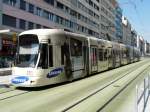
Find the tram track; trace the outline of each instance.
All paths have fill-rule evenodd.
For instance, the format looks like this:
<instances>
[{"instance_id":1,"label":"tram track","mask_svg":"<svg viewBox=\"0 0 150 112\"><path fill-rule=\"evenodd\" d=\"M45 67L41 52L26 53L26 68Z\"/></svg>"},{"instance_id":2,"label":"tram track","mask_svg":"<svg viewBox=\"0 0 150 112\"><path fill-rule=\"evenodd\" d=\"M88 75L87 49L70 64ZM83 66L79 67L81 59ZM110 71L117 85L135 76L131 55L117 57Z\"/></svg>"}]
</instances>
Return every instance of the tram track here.
<instances>
[{"instance_id":1,"label":"tram track","mask_svg":"<svg viewBox=\"0 0 150 112\"><path fill-rule=\"evenodd\" d=\"M14 97L15 97L28 93L32 91L28 91L16 89L12 89L10 90L5 91L1 93L0 94L0 101Z\"/></svg>"},{"instance_id":2,"label":"tram track","mask_svg":"<svg viewBox=\"0 0 150 112\"><path fill-rule=\"evenodd\" d=\"M9 84L1 84L0 87L1 87L0 90L0 101L14 97L16 97L27 93L31 91L29 91L16 89L15 87Z\"/></svg>"},{"instance_id":3,"label":"tram track","mask_svg":"<svg viewBox=\"0 0 150 112\"><path fill-rule=\"evenodd\" d=\"M1 84L0 87L3 87L1 89L3 90L0 90L0 95L4 94L8 94L6 93L16 91L15 87L11 87L11 85ZM139 64L134 67L135 68L141 66L141 64L145 64L146 62L145 60L144 62L138 63ZM119 74L123 71L116 73ZM12 96L18 96L16 95L18 94L14 95ZM0 98L0 100L4 100L2 99ZM3 98L6 99L7 99L7 98ZM11 97L7 97L9 98Z\"/></svg>"},{"instance_id":4,"label":"tram track","mask_svg":"<svg viewBox=\"0 0 150 112\"><path fill-rule=\"evenodd\" d=\"M56 111L69 111L71 110L85 101L86 101L93 96L95 96L91 94L99 90L100 88L99 92L95 93L97 94L103 90L104 90L108 87L105 88L103 88L109 84L106 82L112 83L116 78L116 80L120 78L124 75L132 71L133 71L139 67L143 67L141 66L144 65L149 61L145 60L144 61L138 62L130 65L126 67L127 66L120 67L119 69L115 69L105 72L101 73L98 75L93 75L95 76L88 77L82 80L75 81L72 83L67 84L60 86L52 88L48 88L45 90L38 91L32 92L32 90L30 91L25 91L16 89L10 92L8 92L0 94L0 102L1 108L0 110L6 111L8 108L6 105L10 104L9 105L9 109L12 110L14 110L22 112L34 111L38 112L45 111L43 112ZM28 107L29 108L24 108L24 107ZM71 88L73 87L74 89ZM29 105L32 104L34 105ZM89 82L90 80L90 84ZM112 85L111 83L112 86L115 82ZM11 101L11 105L10 103Z\"/></svg>"},{"instance_id":5,"label":"tram track","mask_svg":"<svg viewBox=\"0 0 150 112\"><path fill-rule=\"evenodd\" d=\"M143 62L141 63L136 66L135 66L123 75L119 77L118 77L114 80L110 82L104 86L100 88L94 92L90 94L82 99L71 105L63 110L61 111L64 112L69 111L70 110L78 105L81 105L79 104L85 101L91 97L92 97L108 87L114 84L118 81L124 78L134 72L133 70L139 67L142 67L141 64L143 65L145 65L143 64L147 62ZM147 67L141 72L137 75L135 75L137 76L133 79L124 87L114 96L107 102L97 110L99 112L100 111L112 100L119 94L130 84L139 76L140 76L140 74L146 70L148 68L149 68L150 65Z\"/></svg>"},{"instance_id":6,"label":"tram track","mask_svg":"<svg viewBox=\"0 0 150 112\"><path fill-rule=\"evenodd\" d=\"M16 90L15 89L10 87L4 87L0 89L0 94L2 94L12 91ZM3 86L5 86L4 84ZM7 86L8 86L8 85L7 84Z\"/></svg>"},{"instance_id":7,"label":"tram track","mask_svg":"<svg viewBox=\"0 0 150 112\"><path fill-rule=\"evenodd\" d=\"M96 111L96 112L100 112L101 111L113 100L123 91L134 81L143 73L150 68L150 65L138 74L131 80L123 87L113 96L111 97L113 98L111 98Z\"/></svg>"}]
</instances>

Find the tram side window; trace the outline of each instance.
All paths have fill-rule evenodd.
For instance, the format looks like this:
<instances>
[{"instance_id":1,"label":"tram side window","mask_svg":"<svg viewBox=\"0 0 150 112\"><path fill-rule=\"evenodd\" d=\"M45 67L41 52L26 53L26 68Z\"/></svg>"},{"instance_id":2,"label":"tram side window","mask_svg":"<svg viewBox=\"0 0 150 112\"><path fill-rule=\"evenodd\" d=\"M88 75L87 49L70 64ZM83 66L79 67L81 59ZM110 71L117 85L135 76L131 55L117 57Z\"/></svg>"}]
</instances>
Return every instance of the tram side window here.
<instances>
[{"instance_id":1,"label":"tram side window","mask_svg":"<svg viewBox=\"0 0 150 112\"><path fill-rule=\"evenodd\" d=\"M99 49L99 60L102 61L103 61L103 49Z\"/></svg>"},{"instance_id":2,"label":"tram side window","mask_svg":"<svg viewBox=\"0 0 150 112\"><path fill-rule=\"evenodd\" d=\"M64 46L61 46L61 64L64 65Z\"/></svg>"},{"instance_id":3,"label":"tram side window","mask_svg":"<svg viewBox=\"0 0 150 112\"><path fill-rule=\"evenodd\" d=\"M48 67L48 45L46 44L41 44L40 49L40 55L41 53L39 62L38 66L44 68L42 69L47 69Z\"/></svg>"},{"instance_id":4,"label":"tram side window","mask_svg":"<svg viewBox=\"0 0 150 112\"><path fill-rule=\"evenodd\" d=\"M129 50L128 48L126 54L128 58L130 57Z\"/></svg>"},{"instance_id":5,"label":"tram side window","mask_svg":"<svg viewBox=\"0 0 150 112\"><path fill-rule=\"evenodd\" d=\"M117 57L119 58L119 50L116 50Z\"/></svg>"},{"instance_id":6,"label":"tram side window","mask_svg":"<svg viewBox=\"0 0 150 112\"><path fill-rule=\"evenodd\" d=\"M53 49L51 45L49 45L49 67L52 67L53 65Z\"/></svg>"},{"instance_id":7,"label":"tram side window","mask_svg":"<svg viewBox=\"0 0 150 112\"><path fill-rule=\"evenodd\" d=\"M105 49L104 56L104 61L108 60L107 59L107 49Z\"/></svg>"},{"instance_id":8,"label":"tram side window","mask_svg":"<svg viewBox=\"0 0 150 112\"><path fill-rule=\"evenodd\" d=\"M112 49L108 49L108 59L110 60L112 57Z\"/></svg>"},{"instance_id":9,"label":"tram side window","mask_svg":"<svg viewBox=\"0 0 150 112\"><path fill-rule=\"evenodd\" d=\"M93 66L97 65L97 49L95 48L91 48L91 54L92 64Z\"/></svg>"},{"instance_id":10,"label":"tram side window","mask_svg":"<svg viewBox=\"0 0 150 112\"><path fill-rule=\"evenodd\" d=\"M122 48L120 52L121 52L121 58L124 58L124 50Z\"/></svg>"},{"instance_id":11,"label":"tram side window","mask_svg":"<svg viewBox=\"0 0 150 112\"><path fill-rule=\"evenodd\" d=\"M74 39L71 39L70 41L71 51L71 55L74 56L82 56L82 42L78 40Z\"/></svg>"},{"instance_id":12,"label":"tram side window","mask_svg":"<svg viewBox=\"0 0 150 112\"><path fill-rule=\"evenodd\" d=\"M126 55L126 50L124 50L124 58L128 57Z\"/></svg>"}]
</instances>

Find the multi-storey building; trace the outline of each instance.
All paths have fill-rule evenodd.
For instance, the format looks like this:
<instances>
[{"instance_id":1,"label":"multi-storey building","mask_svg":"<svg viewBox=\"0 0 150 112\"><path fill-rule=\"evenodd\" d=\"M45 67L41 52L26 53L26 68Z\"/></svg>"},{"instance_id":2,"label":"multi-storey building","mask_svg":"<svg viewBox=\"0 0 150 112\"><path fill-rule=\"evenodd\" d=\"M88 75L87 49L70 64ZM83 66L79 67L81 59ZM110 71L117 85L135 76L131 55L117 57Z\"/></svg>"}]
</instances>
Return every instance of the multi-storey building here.
<instances>
[{"instance_id":1,"label":"multi-storey building","mask_svg":"<svg viewBox=\"0 0 150 112\"><path fill-rule=\"evenodd\" d=\"M145 55L145 41L143 37L139 35L137 37L137 47L140 51L142 57L143 56Z\"/></svg>"},{"instance_id":2,"label":"multi-storey building","mask_svg":"<svg viewBox=\"0 0 150 112\"><path fill-rule=\"evenodd\" d=\"M131 25L127 19L127 18L123 16L122 18L123 30L123 43L127 45L131 45Z\"/></svg>"},{"instance_id":3,"label":"multi-storey building","mask_svg":"<svg viewBox=\"0 0 150 112\"><path fill-rule=\"evenodd\" d=\"M131 29L131 46L137 47L137 32L133 29Z\"/></svg>"},{"instance_id":4,"label":"multi-storey building","mask_svg":"<svg viewBox=\"0 0 150 112\"><path fill-rule=\"evenodd\" d=\"M145 42L145 53L146 55L150 55L150 43L146 41Z\"/></svg>"},{"instance_id":5,"label":"multi-storey building","mask_svg":"<svg viewBox=\"0 0 150 112\"><path fill-rule=\"evenodd\" d=\"M115 0L1 0L0 3L0 29L10 29L17 32L22 32L20 31L36 28L60 28L64 29L68 31L85 34L86 35L91 35L100 38L115 40L115 9Z\"/></svg>"},{"instance_id":6,"label":"multi-storey building","mask_svg":"<svg viewBox=\"0 0 150 112\"><path fill-rule=\"evenodd\" d=\"M118 3L119 2L116 2L115 7L115 27L116 31L115 35L118 42L123 43L122 41L123 37L123 32L122 19L122 12L123 12Z\"/></svg>"},{"instance_id":7,"label":"multi-storey building","mask_svg":"<svg viewBox=\"0 0 150 112\"><path fill-rule=\"evenodd\" d=\"M99 13L100 9L99 7L100 1L98 0L1 0L0 2L1 6L0 23L0 29L4 29L8 28L14 31L20 32L21 31L36 28L61 28L72 32L83 33L81 34L91 35L99 38L99 30L100 32L99 25L99 19L100 21Z\"/></svg>"},{"instance_id":8,"label":"multi-storey building","mask_svg":"<svg viewBox=\"0 0 150 112\"><path fill-rule=\"evenodd\" d=\"M117 1L113 0L101 0L100 7L100 35L102 38L114 41L116 40L115 35L115 2Z\"/></svg>"}]
</instances>

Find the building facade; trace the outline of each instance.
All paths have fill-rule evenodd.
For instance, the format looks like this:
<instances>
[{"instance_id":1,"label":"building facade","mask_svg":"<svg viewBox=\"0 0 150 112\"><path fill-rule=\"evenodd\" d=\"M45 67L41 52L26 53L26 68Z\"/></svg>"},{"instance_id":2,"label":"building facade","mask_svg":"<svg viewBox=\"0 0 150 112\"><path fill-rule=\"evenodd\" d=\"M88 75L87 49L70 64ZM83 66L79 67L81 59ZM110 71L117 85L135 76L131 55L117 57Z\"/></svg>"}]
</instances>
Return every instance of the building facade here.
<instances>
[{"instance_id":1,"label":"building facade","mask_svg":"<svg viewBox=\"0 0 150 112\"><path fill-rule=\"evenodd\" d=\"M115 27L116 31L115 35L117 40L119 43L123 43L123 32L122 19L122 12L123 12L118 3L119 2L116 2L115 7Z\"/></svg>"},{"instance_id":2,"label":"building facade","mask_svg":"<svg viewBox=\"0 0 150 112\"><path fill-rule=\"evenodd\" d=\"M100 37L107 40L116 41L115 32L115 2L117 1L113 0L100 0Z\"/></svg>"},{"instance_id":3,"label":"building facade","mask_svg":"<svg viewBox=\"0 0 150 112\"><path fill-rule=\"evenodd\" d=\"M30 29L39 28L61 28L71 32L82 33L82 34L94 36L99 38L99 30L100 32L99 25L99 19L100 21L99 13L100 9L99 7L100 1L98 0L47 0L2 0L0 4L2 5L1 21L0 28L3 29L8 29L8 28L17 32L21 32L21 31Z\"/></svg>"},{"instance_id":4,"label":"building facade","mask_svg":"<svg viewBox=\"0 0 150 112\"><path fill-rule=\"evenodd\" d=\"M122 42L127 45L131 45L131 25L127 19L127 18L123 16L122 18L123 30L123 37Z\"/></svg>"},{"instance_id":5,"label":"building facade","mask_svg":"<svg viewBox=\"0 0 150 112\"><path fill-rule=\"evenodd\" d=\"M131 46L137 47L137 32L133 29L131 29Z\"/></svg>"},{"instance_id":6,"label":"building facade","mask_svg":"<svg viewBox=\"0 0 150 112\"><path fill-rule=\"evenodd\" d=\"M24 30L32 29L37 28L61 28L71 32L74 32L83 34L98 37L96 38L101 38L114 41L116 40L115 31L115 6L116 0L1 0L0 3L0 29L10 29L16 32L20 32Z\"/></svg>"},{"instance_id":7,"label":"building facade","mask_svg":"<svg viewBox=\"0 0 150 112\"><path fill-rule=\"evenodd\" d=\"M142 57L143 56L145 55L145 41L142 36L138 35L137 38L137 47L140 51Z\"/></svg>"},{"instance_id":8,"label":"building facade","mask_svg":"<svg viewBox=\"0 0 150 112\"><path fill-rule=\"evenodd\" d=\"M146 41L145 42L145 54L150 56L150 43Z\"/></svg>"}]
</instances>

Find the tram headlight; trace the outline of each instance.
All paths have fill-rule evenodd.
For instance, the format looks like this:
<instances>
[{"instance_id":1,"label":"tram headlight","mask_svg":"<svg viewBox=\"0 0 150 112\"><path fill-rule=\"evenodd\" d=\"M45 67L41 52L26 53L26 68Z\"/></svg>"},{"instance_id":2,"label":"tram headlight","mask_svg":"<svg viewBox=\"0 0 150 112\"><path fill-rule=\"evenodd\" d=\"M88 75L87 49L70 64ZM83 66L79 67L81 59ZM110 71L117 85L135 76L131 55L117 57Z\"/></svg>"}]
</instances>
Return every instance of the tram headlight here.
<instances>
[{"instance_id":1,"label":"tram headlight","mask_svg":"<svg viewBox=\"0 0 150 112\"><path fill-rule=\"evenodd\" d=\"M27 71L27 75L29 76L33 75L33 71Z\"/></svg>"},{"instance_id":2,"label":"tram headlight","mask_svg":"<svg viewBox=\"0 0 150 112\"><path fill-rule=\"evenodd\" d=\"M16 74L15 73L15 70L12 69L12 75Z\"/></svg>"}]
</instances>

